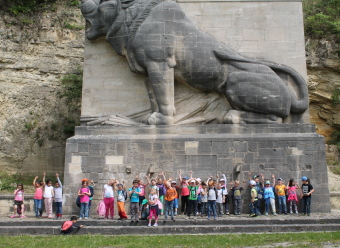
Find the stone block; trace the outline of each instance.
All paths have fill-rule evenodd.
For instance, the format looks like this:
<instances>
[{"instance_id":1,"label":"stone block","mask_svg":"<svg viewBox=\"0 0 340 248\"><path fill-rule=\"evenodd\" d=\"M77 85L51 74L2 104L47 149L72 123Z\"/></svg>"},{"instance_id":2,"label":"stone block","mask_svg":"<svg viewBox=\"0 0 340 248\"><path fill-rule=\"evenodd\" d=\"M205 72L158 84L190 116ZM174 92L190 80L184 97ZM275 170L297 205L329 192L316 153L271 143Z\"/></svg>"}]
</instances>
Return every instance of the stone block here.
<instances>
[{"instance_id":1,"label":"stone block","mask_svg":"<svg viewBox=\"0 0 340 248\"><path fill-rule=\"evenodd\" d=\"M105 163L108 164L112 165L117 164L123 164L124 162L124 156L106 156L105 159Z\"/></svg>"}]
</instances>

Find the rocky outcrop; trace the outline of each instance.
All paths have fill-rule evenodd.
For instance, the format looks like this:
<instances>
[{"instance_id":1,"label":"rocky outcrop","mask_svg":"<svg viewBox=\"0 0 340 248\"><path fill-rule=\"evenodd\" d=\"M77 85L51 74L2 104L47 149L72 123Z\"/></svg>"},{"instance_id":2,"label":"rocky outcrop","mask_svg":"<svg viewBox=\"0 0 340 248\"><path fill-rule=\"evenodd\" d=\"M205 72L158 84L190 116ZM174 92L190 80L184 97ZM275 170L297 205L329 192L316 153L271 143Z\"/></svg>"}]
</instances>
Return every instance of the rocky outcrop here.
<instances>
[{"instance_id":1,"label":"rocky outcrop","mask_svg":"<svg viewBox=\"0 0 340 248\"><path fill-rule=\"evenodd\" d=\"M82 66L84 45L84 23L78 8L60 5L56 10L43 13L38 13L34 16L17 18L1 12L0 27L0 164L0 169L13 173L41 173L45 170L49 172L63 172L66 135L64 131L66 125L77 120L77 113L68 106L64 99L59 99L58 92L62 91L61 79L63 75L74 72L78 67Z\"/></svg>"},{"instance_id":2,"label":"rocky outcrop","mask_svg":"<svg viewBox=\"0 0 340 248\"><path fill-rule=\"evenodd\" d=\"M340 88L340 60L339 56L340 50L339 44L335 42L336 39L325 40L325 39L318 40L306 39L306 50L308 70L308 75L309 83L308 81L310 100L310 108L311 122L317 125L317 132L325 136L326 140L330 138L331 134L335 129L340 127L340 118L339 105L334 106L331 98L335 89Z\"/></svg>"}]
</instances>

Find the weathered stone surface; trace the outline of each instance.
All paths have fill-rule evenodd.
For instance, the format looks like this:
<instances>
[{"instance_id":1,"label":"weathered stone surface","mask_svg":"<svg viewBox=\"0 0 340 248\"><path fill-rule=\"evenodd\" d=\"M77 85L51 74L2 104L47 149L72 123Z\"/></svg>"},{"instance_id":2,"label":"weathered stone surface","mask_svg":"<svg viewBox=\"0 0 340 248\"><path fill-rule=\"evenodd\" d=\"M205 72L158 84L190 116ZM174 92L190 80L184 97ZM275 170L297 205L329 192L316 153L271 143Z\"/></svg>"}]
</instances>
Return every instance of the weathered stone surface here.
<instances>
[{"instance_id":1,"label":"weathered stone surface","mask_svg":"<svg viewBox=\"0 0 340 248\"><path fill-rule=\"evenodd\" d=\"M97 144L93 148L103 150L108 154L117 147L124 147L118 155L111 155L94 157L88 153L72 152L72 156L68 156L65 162L68 169L80 178L93 176L93 172L101 173L100 179L95 182L99 190L109 178L124 179L129 187L136 176L144 177L152 166L152 177L163 171L167 177L176 178L178 170L182 170L182 175L189 175L190 170L194 172L194 176L206 180L208 176L224 173L229 181L236 180L248 180L248 172L264 174L266 178L270 178L272 173L288 181L291 177L297 180L303 176L309 177L316 190L313 196L313 211L320 212L330 212L327 173L327 167L325 161L325 148L319 144L323 142L323 137L315 133L315 126L306 124L232 125L208 125L144 127L77 127L76 135L68 140L67 144L76 144L80 143ZM71 177L65 179L65 185L72 193L64 194L70 199L75 198L80 179L73 181ZM65 213L70 213L74 211L73 202L65 201ZM243 212L247 212L249 199L245 190ZM81 156L82 165L80 172L75 162L80 161ZM94 205L100 198L100 194L94 196ZM147 130L154 134L144 135ZM127 172L126 167L131 167L131 172ZM186 134L188 129L192 134ZM88 131L91 135L85 135ZM293 148L289 143L294 144Z\"/></svg>"},{"instance_id":2,"label":"weathered stone surface","mask_svg":"<svg viewBox=\"0 0 340 248\"><path fill-rule=\"evenodd\" d=\"M286 84L297 83L300 93L299 106L305 105L304 111L291 111L302 114L307 108L306 85L298 80L279 79L275 73L267 80L263 80L263 74L267 67L249 59L245 64L245 57L259 58L289 65L305 77L304 52L303 46L297 46L303 42L301 3L282 2L246 2L228 2L180 3L183 12L176 3L169 1L149 1L141 3L136 0L133 6L123 6L121 12L116 11L116 1L109 1L102 4L101 8L107 8L110 15L100 19L101 12L97 11L98 3L91 0L83 1L83 14L91 24L86 34L88 39L93 40L106 35L106 39L119 55L128 56L128 64L133 72L148 73L146 89L150 99L150 105L147 101L143 79L134 77L131 83L122 83L121 77L130 78L131 73L126 69L127 63L122 63L121 58L113 56L114 61L119 58L117 70L106 64L98 65L98 54L109 54L108 46L97 41L86 46L86 51L90 56L85 75L85 83L82 110L83 116L99 117L105 114L113 114L122 113L127 116L146 123L157 124L189 124L206 122L225 123L261 123L282 122L282 117L284 122L308 122L308 110L303 116L286 118L296 103L291 94L286 88ZM204 92L215 92L226 95L233 108L236 106L243 111L229 111L232 107L224 101L218 100L221 96L213 95L203 95L191 89L186 89L174 82L174 78ZM130 18L137 20L123 29L120 21L130 8L136 9L136 15ZM103 89L101 81L112 74L112 93ZM125 102L127 98L132 100L126 106L117 108L113 101ZM241 53L240 56L230 49L230 45ZM134 96L124 91L133 88ZM184 88L186 93L185 100L180 93ZM268 42L272 43L273 49L268 49ZM116 122L106 122L106 124L120 125ZM139 98L135 97L136 92L142 93ZM115 93L115 88L120 88L119 94ZM288 5L289 12L282 12ZM259 53L257 47L265 47ZM237 65L242 60L242 69ZM228 32L235 33L240 37L231 35ZM277 71L272 65L265 64ZM206 98L215 100L207 102ZM267 81L266 86L261 83ZM228 43L228 47L222 43Z\"/></svg>"}]
</instances>

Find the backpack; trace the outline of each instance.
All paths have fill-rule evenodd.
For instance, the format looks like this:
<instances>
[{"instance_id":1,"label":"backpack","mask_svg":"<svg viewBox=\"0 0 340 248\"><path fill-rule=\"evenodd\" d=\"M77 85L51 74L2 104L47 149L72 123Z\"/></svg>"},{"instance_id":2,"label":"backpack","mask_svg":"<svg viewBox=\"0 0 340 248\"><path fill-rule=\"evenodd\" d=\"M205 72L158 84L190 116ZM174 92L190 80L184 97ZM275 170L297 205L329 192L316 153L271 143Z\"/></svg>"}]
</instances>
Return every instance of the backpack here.
<instances>
[{"instance_id":1,"label":"backpack","mask_svg":"<svg viewBox=\"0 0 340 248\"><path fill-rule=\"evenodd\" d=\"M73 226L73 222L71 221L66 221L62 224L61 229L62 231L66 231L67 230Z\"/></svg>"},{"instance_id":2,"label":"backpack","mask_svg":"<svg viewBox=\"0 0 340 248\"><path fill-rule=\"evenodd\" d=\"M79 195L76 199L76 204L80 209L81 206L80 197Z\"/></svg>"},{"instance_id":3,"label":"backpack","mask_svg":"<svg viewBox=\"0 0 340 248\"><path fill-rule=\"evenodd\" d=\"M94 193L93 187L90 187L89 185L88 189L90 190L90 197L89 195L90 198L93 197Z\"/></svg>"},{"instance_id":4,"label":"backpack","mask_svg":"<svg viewBox=\"0 0 340 248\"><path fill-rule=\"evenodd\" d=\"M97 214L100 216L105 216L106 212L106 210L104 201L100 201L97 206Z\"/></svg>"}]
</instances>

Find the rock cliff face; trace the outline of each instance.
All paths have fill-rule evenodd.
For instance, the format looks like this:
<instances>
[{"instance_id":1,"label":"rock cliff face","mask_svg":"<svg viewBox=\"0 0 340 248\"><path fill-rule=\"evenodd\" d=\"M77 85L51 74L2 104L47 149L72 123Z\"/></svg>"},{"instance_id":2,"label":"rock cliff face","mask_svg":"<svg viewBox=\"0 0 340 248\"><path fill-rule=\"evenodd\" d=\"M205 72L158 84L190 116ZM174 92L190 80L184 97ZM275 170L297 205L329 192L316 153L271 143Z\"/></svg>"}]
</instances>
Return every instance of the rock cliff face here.
<instances>
[{"instance_id":1,"label":"rock cliff face","mask_svg":"<svg viewBox=\"0 0 340 248\"><path fill-rule=\"evenodd\" d=\"M0 170L13 173L25 173L29 174L47 172L63 172L65 141L67 137L64 132L65 125L76 120L76 113L70 109L65 100L58 97L58 92L62 91L61 79L63 75L74 72L78 66L82 66L84 43L84 30L79 30L80 26L84 26L83 19L78 8L74 7L59 6L55 11L49 11L28 19L21 19L1 13L0 26L0 164Z\"/></svg>"},{"instance_id":2,"label":"rock cliff face","mask_svg":"<svg viewBox=\"0 0 340 248\"><path fill-rule=\"evenodd\" d=\"M330 138L331 134L335 129L340 127L340 106L333 106L331 97L335 89L340 88L340 63L339 52L340 54L339 42L335 42L335 39L330 41L328 40L313 40L306 38L306 49L308 70L310 105L311 122L317 125L317 132L325 136L326 140Z\"/></svg>"},{"instance_id":3,"label":"rock cliff face","mask_svg":"<svg viewBox=\"0 0 340 248\"><path fill-rule=\"evenodd\" d=\"M58 97L58 92L62 91L61 79L63 75L74 72L77 68L82 66L84 45L84 21L78 8L59 5L56 10L37 15L28 20L18 18L1 13L0 30L0 169L13 173L35 173L63 171L65 142L67 137L64 131L66 125L77 120L77 113L71 110L66 101ZM331 99L332 93L335 88L340 86L340 78L339 47L336 43L325 40L318 41L307 39L306 44L309 80L311 122L316 124L319 134L329 137L335 126L340 126L340 120L339 107L333 107Z\"/></svg>"}]
</instances>

